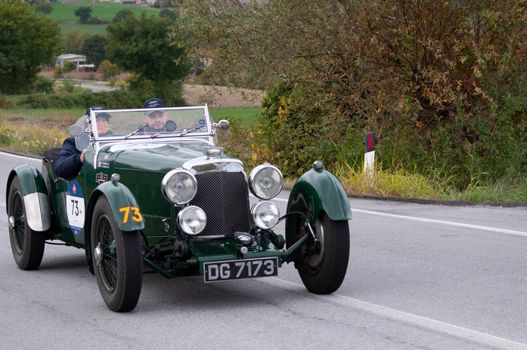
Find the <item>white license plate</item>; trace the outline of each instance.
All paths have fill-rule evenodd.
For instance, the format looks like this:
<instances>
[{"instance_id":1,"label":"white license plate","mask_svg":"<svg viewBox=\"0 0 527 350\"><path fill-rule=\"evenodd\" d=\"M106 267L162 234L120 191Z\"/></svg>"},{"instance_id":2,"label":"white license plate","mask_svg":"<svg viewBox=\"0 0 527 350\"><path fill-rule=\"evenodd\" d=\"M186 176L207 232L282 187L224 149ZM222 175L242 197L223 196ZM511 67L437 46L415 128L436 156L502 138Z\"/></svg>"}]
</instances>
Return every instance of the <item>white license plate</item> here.
<instances>
[{"instance_id":1,"label":"white license plate","mask_svg":"<svg viewBox=\"0 0 527 350\"><path fill-rule=\"evenodd\" d=\"M238 279L275 276L278 274L278 257L268 257L266 258L262 258L224 261L206 262L203 264L204 276L204 281L208 283L209 282L223 281L227 280Z\"/></svg>"}]
</instances>

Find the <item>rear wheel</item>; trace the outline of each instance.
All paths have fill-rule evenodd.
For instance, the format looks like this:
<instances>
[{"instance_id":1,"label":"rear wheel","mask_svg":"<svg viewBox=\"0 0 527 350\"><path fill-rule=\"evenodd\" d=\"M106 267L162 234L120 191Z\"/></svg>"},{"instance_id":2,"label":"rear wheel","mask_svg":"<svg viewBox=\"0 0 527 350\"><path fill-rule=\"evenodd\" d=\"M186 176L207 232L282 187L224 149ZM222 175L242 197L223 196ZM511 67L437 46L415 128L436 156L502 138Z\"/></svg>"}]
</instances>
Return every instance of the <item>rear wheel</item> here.
<instances>
[{"instance_id":1,"label":"rear wheel","mask_svg":"<svg viewBox=\"0 0 527 350\"><path fill-rule=\"evenodd\" d=\"M31 229L27 221L26 210L22 194L20 190L20 185L18 177L14 177L11 183L8 196L8 209L9 231L12 253L15 261L19 268L25 270L31 270L38 269L43 257L45 241L45 232L36 232Z\"/></svg>"},{"instance_id":2,"label":"rear wheel","mask_svg":"<svg viewBox=\"0 0 527 350\"><path fill-rule=\"evenodd\" d=\"M124 232L119 229L115 221L110 205L105 197L100 197L97 202L94 209L91 225L91 246L93 250L93 266L100 293L108 308L117 312L126 312L134 309L137 304L142 289L142 256L139 235L138 231Z\"/></svg>"},{"instance_id":3,"label":"rear wheel","mask_svg":"<svg viewBox=\"0 0 527 350\"><path fill-rule=\"evenodd\" d=\"M348 221L332 221L324 212L315 224L315 236L318 241L311 240L305 245L303 253L298 259L295 264L299 272L299 274L305 286L310 292L318 294L328 294L337 290L340 286L345 276L347 268L349 256L349 228Z\"/></svg>"}]
</instances>

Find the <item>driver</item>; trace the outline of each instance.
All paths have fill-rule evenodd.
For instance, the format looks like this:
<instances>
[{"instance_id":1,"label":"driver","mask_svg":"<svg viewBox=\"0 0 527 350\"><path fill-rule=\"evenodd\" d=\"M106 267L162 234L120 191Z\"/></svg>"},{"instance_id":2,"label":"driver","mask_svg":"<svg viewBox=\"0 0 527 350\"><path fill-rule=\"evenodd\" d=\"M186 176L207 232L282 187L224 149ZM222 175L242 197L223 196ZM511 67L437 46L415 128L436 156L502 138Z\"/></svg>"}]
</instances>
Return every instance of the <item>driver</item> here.
<instances>
[{"instance_id":1,"label":"driver","mask_svg":"<svg viewBox=\"0 0 527 350\"><path fill-rule=\"evenodd\" d=\"M159 110L145 112L145 122L147 125L142 131L145 133L149 133L162 132L166 131L167 113L163 111ZM166 106L163 100L159 98L152 98L144 101L144 108L153 108L162 108Z\"/></svg>"},{"instance_id":2,"label":"driver","mask_svg":"<svg viewBox=\"0 0 527 350\"><path fill-rule=\"evenodd\" d=\"M71 179L78 175L84 161L84 151L79 151L76 146L75 137L72 136L65 139L61 149L56 159L52 164L53 173L57 176L66 179ZM109 123L110 114L104 112L96 114L96 119L99 136L107 136L112 134ZM92 106L91 110L98 110L103 109L103 106ZM88 109L85 114L89 115L91 109ZM88 127L91 131L91 124L88 124Z\"/></svg>"}]
</instances>

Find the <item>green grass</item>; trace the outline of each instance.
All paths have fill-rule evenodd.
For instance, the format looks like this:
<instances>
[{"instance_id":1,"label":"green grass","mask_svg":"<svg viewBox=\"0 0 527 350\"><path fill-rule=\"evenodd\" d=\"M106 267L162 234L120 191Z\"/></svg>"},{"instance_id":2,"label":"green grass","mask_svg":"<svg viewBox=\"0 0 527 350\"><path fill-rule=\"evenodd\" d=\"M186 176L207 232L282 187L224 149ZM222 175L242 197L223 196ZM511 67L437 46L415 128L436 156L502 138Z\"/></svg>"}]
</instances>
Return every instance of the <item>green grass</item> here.
<instances>
[{"instance_id":1,"label":"green grass","mask_svg":"<svg viewBox=\"0 0 527 350\"><path fill-rule=\"evenodd\" d=\"M61 30L61 34L65 35L73 30L77 30L88 33L91 35L106 35L106 29L107 25L103 24L99 25L94 25L82 24L70 22L63 22L59 24Z\"/></svg>"},{"instance_id":2,"label":"green grass","mask_svg":"<svg viewBox=\"0 0 527 350\"><path fill-rule=\"evenodd\" d=\"M57 109L52 108L48 109L0 109L0 121L17 121L22 119L31 121L32 120L61 120L59 121L69 120L73 122L83 114L84 109ZM243 124L247 126L251 125L255 122L256 118L261 112L261 108L213 108L209 111L216 122L221 119L238 120Z\"/></svg>"},{"instance_id":3,"label":"green grass","mask_svg":"<svg viewBox=\"0 0 527 350\"><path fill-rule=\"evenodd\" d=\"M243 125L248 126L252 126L255 122L263 110L263 108L256 107L252 108L211 108L210 111L212 116L215 121L222 119L233 120L239 120Z\"/></svg>"},{"instance_id":4,"label":"green grass","mask_svg":"<svg viewBox=\"0 0 527 350\"><path fill-rule=\"evenodd\" d=\"M65 120L69 120L73 122L82 115L85 109L57 109L51 108L49 109L0 109L0 121L10 121L25 120L29 121L36 120L58 120L62 121Z\"/></svg>"},{"instance_id":5,"label":"green grass","mask_svg":"<svg viewBox=\"0 0 527 350\"><path fill-rule=\"evenodd\" d=\"M81 6L88 6L92 8L92 17L97 17L103 20L111 21L120 10L127 9L132 11L136 16L140 16L143 11L150 14L157 14L160 10L133 5L125 5L117 3L94 3L93 1L85 0L79 0L71 3L51 3L53 10L47 17L57 21L61 28L62 34L65 35L73 29L84 31L90 33L91 35L98 34L106 34L106 25L85 25L78 23L78 17L74 16L74 11Z\"/></svg>"}]
</instances>

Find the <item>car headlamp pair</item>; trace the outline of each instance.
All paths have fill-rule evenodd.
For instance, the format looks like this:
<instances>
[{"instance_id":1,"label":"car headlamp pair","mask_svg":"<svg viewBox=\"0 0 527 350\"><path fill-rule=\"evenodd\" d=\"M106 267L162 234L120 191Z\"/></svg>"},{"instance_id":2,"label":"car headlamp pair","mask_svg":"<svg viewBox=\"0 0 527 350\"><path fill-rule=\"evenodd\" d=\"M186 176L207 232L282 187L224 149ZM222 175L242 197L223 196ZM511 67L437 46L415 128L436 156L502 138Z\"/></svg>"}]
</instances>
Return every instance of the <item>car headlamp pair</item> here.
<instances>
[{"instance_id":1,"label":"car headlamp pair","mask_svg":"<svg viewBox=\"0 0 527 350\"><path fill-rule=\"evenodd\" d=\"M255 225L262 229L270 229L275 226L278 221L280 214L276 205L268 200L277 196L283 188L283 177L281 172L276 167L269 164L263 164L256 167L250 172L249 179L249 190L257 197L264 200L259 202L252 207L251 212L253 219Z\"/></svg>"},{"instance_id":2,"label":"car headlamp pair","mask_svg":"<svg viewBox=\"0 0 527 350\"><path fill-rule=\"evenodd\" d=\"M283 177L280 171L275 167L269 164L263 164L254 168L249 175L249 188L254 195L259 198L265 200L258 203L252 207L251 212L255 225L262 229L269 229L275 226L280 216L279 211L275 204L266 200L276 197L280 192L283 187ZM184 205L189 203L195 196L197 192L197 181L194 175L189 171L182 169L174 169L166 174L162 181L162 192L166 199L177 205ZM204 211L200 208L196 206L190 206L181 210L178 214L178 222L181 229L186 233L192 235L200 234L205 227L207 219Z\"/></svg>"}]
</instances>

